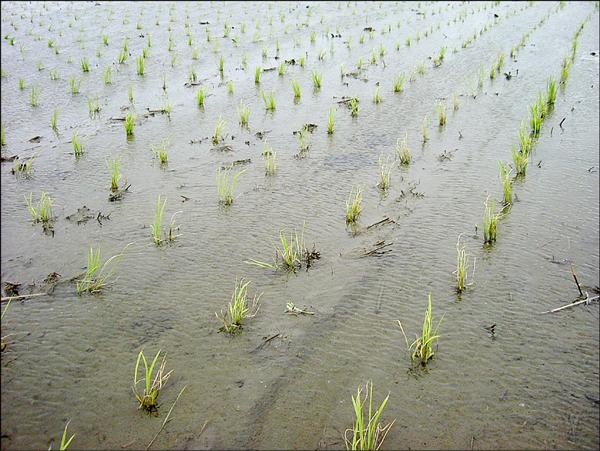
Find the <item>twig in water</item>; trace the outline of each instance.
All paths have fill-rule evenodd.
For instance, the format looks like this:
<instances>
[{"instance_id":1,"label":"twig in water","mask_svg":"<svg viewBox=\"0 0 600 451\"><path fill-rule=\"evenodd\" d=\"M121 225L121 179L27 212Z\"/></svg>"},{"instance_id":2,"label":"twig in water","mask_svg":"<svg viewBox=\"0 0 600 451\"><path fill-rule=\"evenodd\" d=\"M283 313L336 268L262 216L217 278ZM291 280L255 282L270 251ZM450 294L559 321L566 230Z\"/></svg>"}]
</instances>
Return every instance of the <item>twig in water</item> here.
<instances>
[{"instance_id":1,"label":"twig in water","mask_svg":"<svg viewBox=\"0 0 600 451\"><path fill-rule=\"evenodd\" d=\"M180 391L163 422L160 429L159 430L145 449L148 450L154 442L155 440L163 429L166 424L169 420L170 415L175 405L179 398L186 388L188 386L184 386L181 391Z\"/></svg>"},{"instance_id":2,"label":"twig in water","mask_svg":"<svg viewBox=\"0 0 600 451\"><path fill-rule=\"evenodd\" d=\"M581 297L583 297L584 296L579 283L576 275L574 270L574 266L571 262L571 272L572 274L578 289Z\"/></svg>"}]
</instances>

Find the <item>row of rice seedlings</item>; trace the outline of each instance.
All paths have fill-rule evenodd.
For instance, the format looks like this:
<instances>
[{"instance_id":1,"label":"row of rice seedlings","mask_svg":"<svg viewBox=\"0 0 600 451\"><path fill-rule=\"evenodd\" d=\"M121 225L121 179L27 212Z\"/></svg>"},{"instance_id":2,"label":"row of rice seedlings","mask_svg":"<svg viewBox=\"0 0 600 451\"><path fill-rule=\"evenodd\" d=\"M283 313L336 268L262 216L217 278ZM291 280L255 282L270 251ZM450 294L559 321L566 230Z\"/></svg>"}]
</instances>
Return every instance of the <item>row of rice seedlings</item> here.
<instances>
[{"instance_id":1,"label":"row of rice seedlings","mask_svg":"<svg viewBox=\"0 0 600 451\"><path fill-rule=\"evenodd\" d=\"M173 370L166 372L166 355L163 356L158 367L156 366L161 355L160 349L149 365L142 349L137 358L134 373L133 385L132 389L136 398L139 403L139 408L148 412L152 412L156 411L158 406L157 399L164 385L172 374ZM139 378L138 375L140 368L140 362L144 367L143 372ZM143 381L142 389L138 390L138 384Z\"/></svg>"},{"instance_id":2,"label":"row of rice seedlings","mask_svg":"<svg viewBox=\"0 0 600 451\"><path fill-rule=\"evenodd\" d=\"M243 328L243 323L245 319L254 317L257 313L259 308L258 304L261 294L256 295L250 300L248 296L248 288L251 282L242 278L240 281L236 280L234 291L226 311L214 314L224 323L220 330L232 334L238 334L242 332Z\"/></svg>"},{"instance_id":3,"label":"row of rice seedlings","mask_svg":"<svg viewBox=\"0 0 600 451\"><path fill-rule=\"evenodd\" d=\"M243 100L240 100L240 103L238 109L239 121L241 126L247 128L249 125L250 108L246 105L244 104Z\"/></svg>"},{"instance_id":4,"label":"row of rice seedlings","mask_svg":"<svg viewBox=\"0 0 600 451\"><path fill-rule=\"evenodd\" d=\"M361 387L358 388L356 397L352 396L352 403L355 417L353 427L345 430L344 435L345 446L347 450L378 450L384 442L385 438L395 421L383 426L380 420L381 416L387 405L389 398L389 394L381 403L378 407L374 408L373 403L373 382L367 382L364 395Z\"/></svg>"},{"instance_id":5,"label":"row of rice seedlings","mask_svg":"<svg viewBox=\"0 0 600 451\"><path fill-rule=\"evenodd\" d=\"M42 191L38 201L34 206L33 199L33 193L30 193L28 197L26 195L25 198L27 208L34 223L40 222L46 226L54 219L52 208L54 204L54 200L45 192Z\"/></svg>"},{"instance_id":6,"label":"row of rice seedlings","mask_svg":"<svg viewBox=\"0 0 600 451\"><path fill-rule=\"evenodd\" d=\"M131 112L128 112L125 118L124 125L127 137L130 137L134 135L134 131L136 118L134 113L130 111Z\"/></svg>"},{"instance_id":7,"label":"row of rice seedlings","mask_svg":"<svg viewBox=\"0 0 600 451\"><path fill-rule=\"evenodd\" d=\"M327 132L328 134L332 134L334 133L335 125L335 120L336 108L332 107L329 111L328 119Z\"/></svg>"},{"instance_id":8,"label":"row of rice seedlings","mask_svg":"<svg viewBox=\"0 0 600 451\"><path fill-rule=\"evenodd\" d=\"M72 142L74 154L77 159L81 157L83 155L84 151L84 145L76 132L72 137Z\"/></svg>"},{"instance_id":9,"label":"row of rice seedlings","mask_svg":"<svg viewBox=\"0 0 600 451\"><path fill-rule=\"evenodd\" d=\"M266 111L273 111L276 109L276 105L273 91L266 93L262 90L261 95L261 96L265 104L265 107Z\"/></svg>"},{"instance_id":10,"label":"row of rice seedlings","mask_svg":"<svg viewBox=\"0 0 600 451\"><path fill-rule=\"evenodd\" d=\"M127 245L123 251L111 257L102 264L101 261L101 251L99 246L95 249L91 246L88 254L86 271L83 276L77 281L76 286L77 293L81 294L86 292L91 293L100 293L116 270L116 264L124 254L125 250L129 245Z\"/></svg>"},{"instance_id":11,"label":"row of rice seedlings","mask_svg":"<svg viewBox=\"0 0 600 451\"><path fill-rule=\"evenodd\" d=\"M363 208L362 204L363 198L362 189L359 187L355 187L351 192L346 202L346 223L355 223L361 213Z\"/></svg>"},{"instance_id":12,"label":"row of rice seedlings","mask_svg":"<svg viewBox=\"0 0 600 451\"><path fill-rule=\"evenodd\" d=\"M383 157L385 156L380 155L378 163L379 165L379 181L377 186L384 192L388 190L390 185L391 177L391 172L393 165L388 161L390 160Z\"/></svg>"},{"instance_id":13,"label":"row of rice seedlings","mask_svg":"<svg viewBox=\"0 0 600 451\"><path fill-rule=\"evenodd\" d=\"M272 149L271 147L266 141L263 146L263 150L262 154L264 161L265 175L273 175L276 173L277 165L277 157L276 153Z\"/></svg>"},{"instance_id":14,"label":"row of rice seedlings","mask_svg":"<svg viewBox=\"0 0 600 451\"><path fill-rule=\"evenodd\" d=\"M234 191L240 176L246 170L242 170L236 173L232 177L230 171L219 168L217 171L217 187L218 197L219 203L226 206L231 205L234 201Z\"/></svg>"},{"instance_id":15,"label":"row of rice seedlings","mask_svg":"<svg viewBox=\"0 0 600 451\"><path fill-rule=\"evenodd\" d=\"M405 166L410 164L411 160L411 155L410 150L407 142L409 137L406 132L403 139L398 138L396 144L395 149L395 153L401 165Z\"/></svg>"},{"instance_id":16,"label":"row of rice seedlings","mask_svg":"<svg viewBox=\"0 0 600 451\"><path fill-rule=\"evenodd\" d=\"M503 201L505 206L508 206L512 204L512 185L513 181L511 177L512 170L510 168L506 163L499 161L498 163L500 171L500 179L502 184L503 192Z\"/></svg>"},{"instance_id":17,"label":"row of rice seedlings","mask_svg":"<svg viewBox=\"0 0 600 451\"><path fill-rule=\"evenodd\" d=\"M443 315L434 328L432 312L431 294L429 294L428 301L428 306L426 311L422 330L420 335L417 335L416 339L409 345L401 323L399 320L397 321L405 340L408 351L411 352L411 359L414 364L420 364L421 367L425 367L429 361L435 355L434 346L438 339L439 338L438 331L443 319Z\"/></svg>"}]
</instances>

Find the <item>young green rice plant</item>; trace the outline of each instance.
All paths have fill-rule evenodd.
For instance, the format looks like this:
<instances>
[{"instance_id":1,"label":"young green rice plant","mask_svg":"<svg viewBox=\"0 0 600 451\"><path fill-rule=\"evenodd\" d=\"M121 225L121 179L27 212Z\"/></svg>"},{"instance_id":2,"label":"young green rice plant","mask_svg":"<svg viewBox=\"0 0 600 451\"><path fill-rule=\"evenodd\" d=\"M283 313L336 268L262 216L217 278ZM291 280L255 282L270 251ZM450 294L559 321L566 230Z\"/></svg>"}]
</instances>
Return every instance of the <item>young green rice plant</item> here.
<instances>
[{"instance_id":1,"label":"young green rice plant","mask_svg":"<svg viewBox=\"0 0 600 451\"><path fill-rule=\"evenodd\" d=\"M435 328L433 323L432 312L431 294L429 294L428 305L425 315L422 332L408 348L411 352L411 358L414 363L419 363L422 367L426 366L430 359L432 359L435 353L433 349L435 344L439 338L438 331L443 319L443 317L439 320ZM400 321L398 323L404 336L405 340L408 346L408 342Z\"/></svg>"},{"instance_id":2,"label":"young green rice plant","mask_svg":"<svg viewBox=\"0 0 600 451\"><path fill-rule=\"evenodd\" d=\"M517 177L521 177L526 175L526 172L528 164L528 154L521 152L516 149L513 144L512 151L512 155Z\"/></svg>"},{"instance_id":3,"label":"young green rice plant","mask_svg":"<svg viewBox=\"0 0 600 451\"><path fill-rule=\"evenodd\" d=\"M495 79L497 73L497 69L496 62L492 63L489 74L489 78L493 80L494 79Z\"/></svg>"},{"instance_id":4,"label":"young green rice plant","mask_svg":"<svg viewBox=\"0 0 600 451\"><path fill-rule=\"evenodd\" d=\"M380 155L378 163L379 163L379 181L377 186L383 191L387 191L390 185L391 177L392 163L391 165L387 158L386 160L383 155Z\"/></svg>"},{"instance_id":5,"label":"young green rice plant","mask_svg":"<svg viewBox=\"0 0 600 451\"><path fill-rule=\"evenodd\" d=\"M160 245L163 241L162 225L164 210L166 203L166 196L163 200L160 194L158 197L155 214L155 219L153 224L151 224L151 232L153 240L156 245Z\"/></svg>"},{"instance_id":6,"label":"young green rice plant","mask_svg":"<svg viewBox=\"0 0 600 451\"><path fill-rule=\"evenodd\" d=\"M500 72L504 66L505 57L504 53L500 53L497 60L496 67L497 72Z\"/></svg>"},{"instance_id":7,"label":"young green rice plant","mask_svg":"<svg viewBox=\"0 0 600 451\"><path fill-rule=\"evenodd\" d=\"M361 188L357 187L351 191L346 202L346 223L355 223L363 208L362 205L363 197Z\"/></svg>"},{"instance_id":8,"label":"young green rice plant","mask_svg":"<svg viewBox=\"0 0 600 451\"><path fill-rule=\"evenodd\" d=\"M265 104L266 111L273 111L276 109L276 105L273 91L270 91L268 94L263 91L260 93Z\"/></svg>"},{"instance_id":9,"label":"young green rice plant","mask_svg":"<svg viewBox=\"0 0 600 451\"><path fill-rule=\"evenodd\" d=\"M143 56L139 56L137 59L137 75L143 76L145 72L145 60Z\"/></svg>"},{"instance_id":10,"label":"young green rice plant","mask_svg":"<svg viewBox=\"0 0 600 451\"><path fill-rule=\"evenodd\" d=\"M294 98L295 100L299 100L301 97L301 88L299 82L295 80L292 80L291 83L293 90L294 94Z\"/></svg>"},{"instance_id":11,"label":"young green rice plant","mask_svg":"<svg viewBox=\"0 0 600 451\"><path fill-rule=\"evenodd\" d=\"M166 361L166 356L163 357L158 367L156 366L162 351L159 350L152 361L149 365L142 349L138 355L134 371L134 381L132 389L136 398L139 403L139 408L152 413L158 409L157 399L163 387L174 370L165 373ZM138 375L140 368L140 361L144 366L144 370L142 375L138 379ZM139 392L138 387L138 382L143 382L143 389Z\"/></svg>"},{"instance_id":12,"label":"young green rice plant","mask_svg":"<svg viewBox=\"0 0 600 451\"><path fill-rule=\"evenodd\" d=\"M260 84L261 76L262 72L262 68L261 67L257 67L255 70L255 84Z\"/></svg>"},{"instance_id":13,"label":"young green rice plant","mask_svg":"<svg viewBox=\"0 0 600 451\"><path fill-rule=\"evenodd\" d=\"M218 66L219 72L222 74L224 71L224 57L221 55L219 59Z\"/></svg>"},{"instance_id":14,"label":"young green rice plant","mask_svg":"<svg viewBox=\"0 0 600 451\"><path fill-rule=\"evenodd\" d=\"M536 102L531 106L530 111L531 116L530 117L530 121L531 133L533 137L538 137L540 133L541 129L542 121L542 112L539 103Z\"/></svg>"},{"instance_id":15,"label":"young green rice plant","mask_svg":"<svg viewBox=\"0 0 600 451\"><path fill-rule=\"evenodd\" d=\"M68 450L68 449L76 435L75 433L73 434L67 439L67 429L70 422L70 419L66 424L62 435L59 450L62 451Z\"/></svg>"},{"instance_id":16,"label":"young green rice plant","mask_svg":"<svg viewBox=\"0 0 600 451\"><path fill-rule=\"evenodd\" d=\"M299 63L300 67L304 68L305 66L305 59L306 59L304 55L301 55L299 59Z\"/></svg>"},{"instance_id":17,"label":"young green rice plant","mask_svg":"<svg viewBox=\"0 0 600 451\"><path fill-rule=\"evenodd\" d=\"M465 246L461 241L461 235L459 235L456 246L457 252L457 258L456 269L453 274L456 276L456 290L459 294L466 290L466 288L472 284L468 282L468 271L470 256L466 251ZM473 269L473 275L475 270L475 263Z\"/></svg>"},{"instance_id":18,"label":"young green rice plant","mask_svg":"<svg viewBox=\"0 0 600 451\"><path fill-rule=\"evenodd\" d=\"M24 90L26 86L26 83L24 79L19 79L18 84L18 86L20 90Z\"/></svg>"},{"instance_id":19,"label":"young green rice plant","mask_svg":"<svg viewBox=\"0 0 600 451\"><path fill-rule=\"evenodd\" d=\"M52 113L51 118L51 127L53 131L57 132L58 130L57 126L58 116L58 109L55 108Z\"/></svg>"},{"instance_id":20,"label":"young green rice plant","mask_svg":"<svg viewBox=\"0 0 600 451\"><path fill-rule=\"evenodd\" d=\"M141 56L145 59L147 59L149 56L149 48L145 47L142 50L142 54Z\"/></svg>"},{"instance_id":21,"label":"young green rice plant","mask_svg":"<svg viewBox=\"0 0 600 451\"><path fill-rule=\"evenodd\" d=\"M247 128L249 124L250 108L246 105L244 104L243 100L240 100L240 103L238 109L239 121L242 127L246 127Z\"/></svg>"},{"instance_id":22,"label":"young green rice plant","mask_svg":"<svg viewBox=\"0 0 600 451\"><path fill-rule=\"evenodd\" d=\"M17 160L11 172L16 175L20 175L29 176L32 170L32 166L34 161L38 154L34 154L34 155L28 158L22 163Z\"/></svg>"},{"instance_id":23,"label":"young green rice plant","mask_svg":"<svg viewBox=\"0 0 600 451\"><path fill-rule=\"evenodd\" d=\"M215 145L222 141L224 138L224 132L226 124L226 121L220 117L219 117L213 134L212 141Z\"/></svg>"},{"instance_id":24,"label":"young green rice plant","mask_svg":"<svg viewBox=\"0 0 600 451\"><path fill-rule=\"evenodd\" d=\"M440 127L443 127L446 123L447 119L446 110L446 105L442 102L441 102L437 104L438 116L438 122Z\"/></svg>"},{"instance_id":25,"label":"young green rice plant","mask_svg":"<svg viewBox=\"0 0 600 451\"><path fill-rule=\"evenodd\" d=\"M490 200L489 195L484 204L485 209L484 210L483 224L484 232L484 244L491 244L496 241L497 233L497 225L498 221L501 217L502 213L498 213L496 210L496 205L494 199Z\"/></svg>"},{"instance_id":26,"label":"young green rice plant","mask_svg":"<svg viewBox=\"0 0 600 451\"><path fill-rule=\"evenodd\" d=\"M0 128L0 144L2 147L5 146L5 129L4 125L1 125Z\"/></svg>"},{"instance_id":27,"label":"young green rice plant","mask_svg":"<svg viewBox=\"0 0 600 451\"><path fill-rule=\"evenodd\" d=\"M126 61L129 55L128 56L128 52L123 49L122 48L118 56L118 63L120 64L124 64Z\"/></svg>"},{"instance_id":28,"label":"young green rice plant","mask_svg":"<svg viewBox=\"0 0 600 451\"><path fill-rule=\"evenodd\" d=\"M225 312L221 311L221 314L216 313L217 318L223 321L223 325L220 329L220 331L232 334L238 334L242 332L243 326L243 321L247 318L251 318L255 316L258 310L258 302L261 295L255 295L252 300L249 299L247 291L251 281L246 281L243 278L236 282L233 294L227 310Z\"/></svg>"},{"instance_id":29,"label":"young green rice plant","mask_svg":"<svg viewBox=\"0 0 600 451\"><path fill-rule=\"evenodd\" d=\"M35 86L32 86L30 94L30 103L32 107L37 107L39 104L39 97L40 91L39 87Z\"/></svg>"},{"instance_id":30,"label":"young green rice plant","mask_svg":"<svg viewBox=\"0 0 600 451\"><path fill-rule=\"evenodd\" d=\"M236 173L232 176L229 170L224 170L220 168L217 171L217 187L219 203L226 206L231 205L234 201L234 191L240 176L245 170L240 171Z\"/></svg>"},{"instance_id":31,"label":"young green rice plant","mask_svg":"<svg viewBox=\"0 0 600 451\"><path fill-rule=\"evenodd\" d=\"M443 62L447 48L446 50L446 46L443 46L435 57L434 56L433 62L435 66L440 66Z\"/></svg>"},{"instance_id":32,"label":"young green rice plant","mask_svg":"<svg viewBox=\"0 0 600 451\"><path fill-rule=\"evenodd\" d=\"M233 95L234 93L234 84L232 80L228 80L226 85L228 94Z\"/></svg>"},{"instance_id":33,"label":"young green rice plant","mask_svg":"<svg viewBox=\"0 0 600 451\"><path fill-rule=\"evenodd\" d=\"M135 119L136 121L135 115L132 111L128 112L125 118L124 125L127 137L130 137L134 135Z\"/></svg>"},{"instance_id":34,"label":"young green rice plant","mask_svg":"<svg viewBox=\"0 0 600 451\"><path fill-rule=\"evenodd\" d=\"M70 90L72 95L78 95L80 91L81 79L76 78L72 76L69 80L69 84Z\"/></svg>"},{"instance_id":35,"label":"young green rice plant","mask_svg":"<svg viewBox=\"0 0 600 451\"><path fill-rule=\"evenodd\" d=\"M424 75L426 71L425 64L422 62L418 64L417 69L417 73L422 76Z\"/></svg>"},{"instance_id":36,"label":"young green rice plant","mask_svg":"<svg viewBox=\"0 0 600 451\"><path fill-rule=\"evenodd\" d=\"M395 420L385 426L380 423L380 418L389 400L389 394L376 409L373 406L373 382L367 382L364 397L362 387L357 388L357 397L352 396L355 420L352 428L345 430L344 435L345 446L347 450L378 450L384 442L385 438L395 421Z\"/></svg>"},{"instance_id":37,"label":"young green rice plant","mask_svg":"<svg viewBox=\"0 0 600 451\"><path fill-rule=\"evenodd\" d=\"M130 82L130 84L128 90L128 99L130 103L133 103L134 101L134 95L133 86L133 82Z\"/></svg>"},{"instance_id":38,"label":"young green rice plant","mask_svg":"<svg viewBox=\"0 0 600 451\"><path fill-rule=\"evenodd\" d=\"M459 109L460 105L460 103L458 97L456 93L453 93L453 110L456 111Z\"/></svg>"},{"instance_id":39,"label":"young green rice plant","mask_svg":"<svg viewBox=\"0 0 600 451\"><path fill-rule=\"evenodd\" d=\"M373 102L377 104L381 103L382 99L379 86L377 86L375 90L373 98Z\"/></svg>"},{"instance_id":40,"label":"young green rice plant","mask_svg":"<svg viewBox=\"0 0 600 451\"><path fill-rule=\"evenodd\" d=\"M400 164L406 166L410 164L411 160L411 155L410 150L407 143L408 137L406 132L402 141L398 137L396 144L395 151L396 155L400 162Z\"/></svg>"},{"instance_id":41,"label":"young green rice plant","mask_svg":"<svg viewBox=\"0 0 600 451\"><path fill-rule=\"evenodd\" d=\"M519 135L520 151L525 157L528 157L532 150L533 144L533 138L527 128L526 122L522 121L520 125L519 131Z\"/></svg>"},{"instance_id":42,"label":"young green rice plant","mask_svg":"<svg viewBox=\"0 0 600 451\"><path fill-rule=\"evenodd\" d=\"M74 154L77 159L81 157L83 155L84 151L84 145L82 141L79 137L77 133L74 133L72 137L72 142Z\"/></svg>"},{"instance_id":43,"label":"young green rice plant","mask_svg":"<svg viewBox=\"0 0 600 451\"><path fill-rule=\"evenodd\" d=\"M319 257L318 253L308 251L305 247L304 242L304 226L299 237L296 230L290 232L289 239L282 229L279 234L280 246L273 244L276 254L273 264L252 259L252 260L245 262L264 268L278 269L280 266L287 270L295 271L301 268L304 261L309 268L311 259Z\"/></svg>"},{"instance_id":44,"label":"young green rice plant","mask_svg":"<svg viewBox=\"0 0 600 451\"><path fill-rule=\"evenodd\" d=\"M478 87L479 89L483 88L484 81L485 77L485 71L483 65L482 65L480 70L478 83Z\"/></svg>"},{"instance_id":45,"label":"young green rice plant","mask_svg":"<svg viewBox=\"0 0 600 451\"><path fill-rule=\"evenodd\" d=\"M351 116L355 118L358 114L360 110L359 103L360 102L358 97L353 97L348 101L351 111Z\"/></svg>"},{"instance_id":46,"label":"young green rice plant","mask_svg":"<svg viewBox=\"0 0 600 451\"><path fill-rule=\"evenodd\" d=\"M296 136L298 137L299 143L299 149L301 154L309 150L310 144L308 139L309 137L309 131L305 128L303 128L297 132Z\"/></svg>"},{"instance_id":47,"label":"young green rice plant","mask_svg":"<svg viewBox=\"0 0 600 451\"><path fill-rule=\"evenodd\" d=\"M103 76L104 80L104 83L108 85L111 84L112 84L112 70L111 66L107 66L105 69Z\"/></svg>"},{"instance_id":48,"label":"young green rice plant","mask_svg":"<svg viewBox=\"0 0 600 451\"><path fill-rule=\"evenodd\" d=\"M107 35L102 35L102 40L104 45L107 46L109 45L109 36Z\"/></svg>"},{"instance_id":49,"label":"young green rice plant","mask_svg":"<svg viewBox=\"0 0 600 451\"><path fill-rule=\"evenodd\" d=\"M265 142L265 147L269 146L268 149L263 151L264 165L265 171L265 175L275 175L277 168L277 156L275 152L273 152L269 145Z\"/></svg>"},{"instance_id":50,"label":"young green rice plant","mask_svg":"<svg viewBox=\"0 0 600 451\"><path fill-rule=\"evenodd\" d=\"M428 116L425 116L421 124L421 130L423 143L427 142L429 139L429 134L428 127L429 121Z\"/></svg>"},{"instance_id":51,"label":"young green rice plant","mask_svg":"<svg viewBox=\"0 0 600 451\"><path fill-rule=\"evenodd\" d=\"M555 103L557 94L557 85L556 80L552 77L551 77L548 82L547 95L547 105L552 107Z\"/></svg>"},{"instance_id":52,"label":"young green rice plant","mask_svg":"<svg viewBox=\"0 0 600 451\"><path fill-rule=\"evenodd\" d=\"M158 159L161 166L165 166L168 162L168 151L167 153L168 141L164 140L158 145L150 147L152 151L157 159Z\"/></svg>"},{"instance_id":53,"label":"young green rice plant","mask_svg":"<svg viewBox=\"0 0 600 451\"><path fill-rule=\"evenodd\" d=\"M332 107L329 111L328 122L327 130L328 134L332 134L334 133L335 121L336 108Z\"/></svg>"},{"instance_id":54,"label":"young green rice plant","mask_svg":"<svg viewBox=\"0 0 600 451\"><path fill-rule=\"evenodd\" d=\"M170 63L172 68L174 68L176 66L178 58L178 56L176 52L175 52L171 54L171 63Z\"/></svg>"},{"instance_id":55,"label":"young green rice plant","mask_svg":"<svg viewBox=\"0 0 600 451\"><path fill-rule=\"evenodd\" d=\"M41 192L39 201L34 205L33 200L33 193L30 193L29 197L25 196L27 208L31 216L34 223L41 222L45 226L49 225L53 219L53 215L52 208L54 204L54 200L45 192Z\"/></svg>"},{"instance_id":56,"label":"young green rice plant","mask_svg":"<svg viewBox=\"0 0 600 451\"><path fill-rule=\"evenodd\" d=\"M89 72L89 63L87 57L83 57L81 61L81 66L82 70L84 73Z\"/></svg>"},{"instance_id":57,"label":"young green rice plant","mask_svg":"<svg viewBox=\"0 0 600 451\"><path fill-rule=\"evenodd\" d=\"M549 102L548 104L546 93L539 92L537 102L540 113L541 111L541 116L542 122L547 117L549 110Z\"/></svg>"},{"instance_id":58,"label":"young green rice plant","mask_svg":"<svg viewBox=\"0 0 600 451\"><path fill-rule=\"evenodd\" d=\"M561 73L560 84L564 85L568 79L571 65L571 61L569 58L565 58L563 61L561 69Z\"/></svg>"},{"instance_id":59,"label":"young green rice plant","mask_svg":"<svg viewBox=\"0 0 600 451\"><path fill-rule=\"evenodd\" d=\"M119 183L122 176L120 172L120 163L119 158L113 158L115 159L107 160L107 164L111 174L111 178L110 189L113 193L119 191Z\"/></svg>"},{"instance_id":60,"label":"young green rice plant","mask_svg":"<svg viewBox=\"0 0 600 451\"><path fill-rule=\"evenodd\" d=\"M314 88L318 91L321 87L322 81L322 74L316 71L313 71L311 76L313 83Z\"/></svg>"},{"instance_id":61,"label":"young green rice plant","mask_svg":"<svg viewBox=\"0 0 600 451\"><path fill-rule=\"evenodd\" d=\"M206 95L206 88L203 86L201 86L196 93L196 98L198 107L200 108L204 108L205 99Z\"/></svg>"},{"instance_id":62,"label":"young green rice plant","mask_svg":"<svg viewBox=\"0 0 600 451\"><path fill-rule=\"evenodd\" d=\"M286 70L285 63L281 63L278 67L278 75L280 76L284 76Z\"/></svg>"},{"instance_id":63,"label":"young green rice plant","mask_svg":"<svg viewBox=\"0 0 600 451\"><path fill-rule=\"evenodd\" d=\"M405 74L399 74L401 75L397 75L394 81L393 90L396 93L401 93L403 90L405 78Z\"/></svg>"},{"instance_id":64,"label":"young green rice plant","mask_svg":"<svg viewBox=\"0 0 600 451\"><path fill-rule=\"evenodd\" d=\"M499 161L500 179L502 184L503 192L503 197L504 205L508 206L512 204L512 185L513 181L511 177L511 170L508 164Z\"/></svg>"}]
</instances>

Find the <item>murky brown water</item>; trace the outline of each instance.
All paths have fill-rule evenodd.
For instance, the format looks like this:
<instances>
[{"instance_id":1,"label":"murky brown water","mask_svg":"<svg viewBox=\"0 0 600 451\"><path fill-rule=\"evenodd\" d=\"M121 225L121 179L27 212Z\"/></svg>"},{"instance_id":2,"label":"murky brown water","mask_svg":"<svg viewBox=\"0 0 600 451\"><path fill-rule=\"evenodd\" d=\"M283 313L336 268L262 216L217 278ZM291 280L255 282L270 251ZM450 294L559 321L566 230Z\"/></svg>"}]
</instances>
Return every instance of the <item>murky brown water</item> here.
<instances>
[{"instance_id":1,"label":"murky brown water","mask_svg":"<svg viewBox=\"0 0 600 451\"><path fill-rule=\"evenodd\" d=\"M352 424L351 396L359 384L373 379L378 399L391 393L384 419L396 419L384 448L598 448L599 335L597 305L577 307L554 315L539 315L577 297L568 262L575 263L579 279L589 292L599 284L598 13L594 3L509 3L273 3L175 3L172 7L167 3L28 4L2 2L2 26L2 54L2 124L7 134L2 156L38 154L29 179L10 174L13 163L2 163L2 281L38 284L54 270L66 280L84 271L89 245L100 245L105 258L132 242L118 268L118 279L99 296L77 296L74 283L59 283L51 295L11 304L1 326L12 342L2 354L2 449L44 448L59 437L68 418L75 437L73 448L142 448L150 441L182 386L188 386L153 448L341 448L344 429ZM501 198L497 160L509 161L519 124L550 76L558 77L576 28L587 18L569 80L544 126L525 180L514 185L518 201L499 226L498 242L484 250L480 225L486 194ZM142 347L149 355L162 348L174 373L162 394L161 417L149 417L138 410L130 387L136 355ZM315 243L322 257L310 271L286 274L249 266L246 259L269 260L279 229L301 228L306 220L306 242ZM438 351L426 375L411 377L397 318L411 337L421 327L428 294L432 293L434 318L444 317ZM228 303L236 278L247 277L263 295L259 313L235 339L219 333L215 313ZM121 123L110 122L128 103L129 82L133 80L136 112L163 106L162 74L173 111L170 119L160 114L143 121L128 141ZM155 247L149 232L158 194L167 195L166 220L178 209L182 235L172 246ZM407 169L393 168L390 192L384 197L377 188L379 154L393 155L395 143L406 131L414 160ZM217 203L215 171L222 163L252 158L240 179L234 204L225 210ZM474 286L458 301L453 281L457 236L462 233L477 264ZM22 196L45 190L56 200L54 237L32 225ZM346 197L357 183L364 188L363 228L387 216L397 223L353 234L344 223ZM130 190L120 202L108 202L109 173L105 160L119 155ZM442 98L449 104L447 127L430 126L430 140L422 147L420 127L425 114L435 123L435 105ZM265 178L258 130L264 130L280 161L276 177ZM234 152L215 152L209 139L193 145L189 140L210 137L220 115L227 120L227 140ZM513 78L485 79L482 91L476 88L480 66L487 71L501 50ZM254 82L254 67L269 68L306 53L306 67L288 66L285 76L264 71L259 89ZM210 91L203 111L197 108L194 88L183 87L193 66ZM292 133L306 123L317 123L306 159L297 159L298 141ZM94 220L79 225L64 219L83 205L111 216L100 225ZM160 169L149 148L170 137L168 169ZM137 76L135 60L146 46L148 31L153 35L144 77ZM241 98L251 107L250 130L240 129L236 110ZM360 96L360 114L355 118L333 97ZM85 155L76 162L69 139L76 130L86 143ZM340 76L340 63L352 72L360 57L365 62L364 80ZM360 255L381 239L392 244L385 255L364 258ZM284 313L287 301L316 311L314 316L295 317ZM274 90L277 111L266 114L259 90ZM98 94L102 109L98 118L88 117L87 98ZM404 93L392 93L392 80L400 71L407 74ZM336 133L326 134L328 110L337 104ZM188 20L200 55L195 62L185 33ZM507 55L529 29L533 32L514 60ZM126 36L131 55L123 66L115 62ZM323 89L313 92L310 75L314 69L323 73ZM179 61L173 69L168 48L169 23ZM81 95L70 95L69 77L82 77ZM28 104L31 85L41 88L39 107ZM445 63L434 69L430 60L446 44ZM295 78L302 86L302 99L295 104L290 83ZM370 64L371 52L384 45L384 63ZM427 71L411 83L407 77L422 60ZM460 44L488 23L490 27L465 49ZM59 108L58 137L49 127L53 108ZM114 84L104 86L102 73L111 64ZM79 61L86 55L92 71L82 75ZM374 35L358 43L364 27L374 27ZM404 41L419 30L421 39L407 48ZM459 95L460 109L451 111L452 93ZM224 79L218 73L219 55L225 56ZM209 22L213 41L207 42L203 21ZM378 82L383 102L371 102ZM225 20L233 27L228 38L222 38ZM227 94L226 80L234 81L235 94ZM404 195L412 185L423 197ZM494 340L483 327L496 324ZM451 160L439 161L444 150L453 154ZM50 80L51 69L58 69L60 80ZM252 42L259 22L261 41ZM27 140L37 135L43 136L39 145ZM53 38L61 53L47 46ZM264 338L282 334L263 346ZM17 89L21 77L28 88Z\"/></svg>"}]
</instances>

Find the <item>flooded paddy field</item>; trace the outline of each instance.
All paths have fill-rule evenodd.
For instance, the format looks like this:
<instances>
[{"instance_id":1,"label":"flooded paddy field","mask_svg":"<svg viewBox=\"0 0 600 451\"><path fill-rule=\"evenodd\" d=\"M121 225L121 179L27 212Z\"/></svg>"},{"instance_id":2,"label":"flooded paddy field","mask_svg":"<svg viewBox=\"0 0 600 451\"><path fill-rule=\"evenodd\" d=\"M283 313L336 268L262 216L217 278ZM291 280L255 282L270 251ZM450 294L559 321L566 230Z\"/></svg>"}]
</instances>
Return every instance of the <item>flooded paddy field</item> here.
<instances>
[{"instance_id":1,"label":"flooded paddy field","mask_svg":"<svg viewBox=\"0 0 600 451\"><path fill-rule=\"evenodd\" d=\"M1 449L57 449L67 421L72 449L144 449L177 448L344 449L355 419L352 397L371 380L376 407L389 395L380 426L392 423L381 449L521 449L526 448L597 449L599 445L599 199L598 2L383 2L163 3L159 2L1 3L1 261L2 299ZM141 350L151 360L162 349L170 376L159 392L157 411L145 412L133 392L135 363ZM438 337L431 340L433 356L411 355L419 346L429 296ZM237 324L227 312L235 288L247 281L247 317ZM298 248L289 268L279 253L281 232ZM237 178L232 193L218 191L217 177ZM89 251L100 249L100 270L90 274ZM556 312L543 313L585 299L589 301Z\"/></svg>"}]
</instances>

